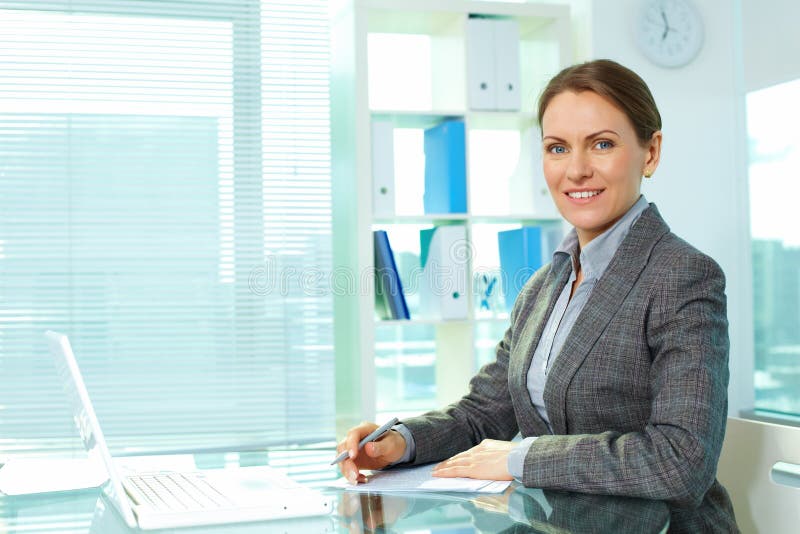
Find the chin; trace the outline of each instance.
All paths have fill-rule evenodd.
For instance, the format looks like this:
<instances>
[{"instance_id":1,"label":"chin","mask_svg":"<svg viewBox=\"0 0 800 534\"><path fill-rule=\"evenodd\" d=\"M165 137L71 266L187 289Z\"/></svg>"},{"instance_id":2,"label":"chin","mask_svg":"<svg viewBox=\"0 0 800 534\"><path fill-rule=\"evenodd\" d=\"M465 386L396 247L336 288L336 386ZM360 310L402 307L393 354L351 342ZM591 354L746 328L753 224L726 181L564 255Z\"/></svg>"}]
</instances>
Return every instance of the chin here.
<instances>
[{"instance_id":1,"label":"chin","mask_svg":"<svg viewBox=\"0 0 800 534\"><path fill-rule=\"evenodd\" d=\"M570 214L564 215L564 218L579 231L590 233L598 235L613 225L614 219L610 217L601 217L583 213L585 214Z\"/></svg>"}]
</instances>

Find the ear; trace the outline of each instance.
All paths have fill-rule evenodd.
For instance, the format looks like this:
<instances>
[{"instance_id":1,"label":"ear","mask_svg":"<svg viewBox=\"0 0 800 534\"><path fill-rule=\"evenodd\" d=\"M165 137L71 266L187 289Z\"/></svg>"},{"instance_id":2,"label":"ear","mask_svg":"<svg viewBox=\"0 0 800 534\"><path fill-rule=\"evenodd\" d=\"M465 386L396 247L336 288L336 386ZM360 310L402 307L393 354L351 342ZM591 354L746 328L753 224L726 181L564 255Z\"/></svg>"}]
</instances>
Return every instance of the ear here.
<instances>
[{"instance_id":1,"label":"ear","mask_svg":"<svg viewBox=\"0 0 800 534\"><path fill-rule=\"evenodd\" d=\"M647 153L645 159L642 174L646 176L652 175L657 169L660 159L662 140L662 133L660 130L654 132L650 140L646 146Z\"/></svg>"}]
</instances>

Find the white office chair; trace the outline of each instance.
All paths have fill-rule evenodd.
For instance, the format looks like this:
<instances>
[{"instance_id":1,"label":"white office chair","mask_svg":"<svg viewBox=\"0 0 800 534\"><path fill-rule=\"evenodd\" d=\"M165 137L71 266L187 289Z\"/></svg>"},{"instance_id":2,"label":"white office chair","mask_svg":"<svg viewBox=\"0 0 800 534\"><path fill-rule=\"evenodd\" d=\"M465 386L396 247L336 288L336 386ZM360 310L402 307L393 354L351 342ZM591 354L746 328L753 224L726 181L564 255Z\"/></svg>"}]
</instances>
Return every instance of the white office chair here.
<instances>
[{"instance_id":1,"label":"white office chair","mask_svg":"<svg viewBox=\"0 0 800 534\"><path fill-rule=\"evenodd\" d=\"M720 481L730 494L738 524L743 533L800 533L800 488L790 486L800 481L800 428L736 418L728 418L726 435L724 441L717 474Z\"/></svg>"}]
</instances>

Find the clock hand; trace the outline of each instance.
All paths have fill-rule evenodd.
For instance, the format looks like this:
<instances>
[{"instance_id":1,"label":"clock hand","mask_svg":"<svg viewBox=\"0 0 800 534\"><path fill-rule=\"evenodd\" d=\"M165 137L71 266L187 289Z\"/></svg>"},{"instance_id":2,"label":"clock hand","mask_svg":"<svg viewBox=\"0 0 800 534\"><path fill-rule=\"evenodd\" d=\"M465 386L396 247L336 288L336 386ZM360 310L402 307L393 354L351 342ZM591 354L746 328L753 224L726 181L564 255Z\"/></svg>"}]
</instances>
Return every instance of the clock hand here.
<instances>
[{"instance_id":1,"label":"clock hand","mask_svg":"<svg viewBox=\"0 0 800 534\"><path fill-rule=\"evenodd\" d=\"M665 27L662 36L662 41L665 40L671 28L670 28L667 17L662 7L660 11Z\"/></svg>"}]
</instances>

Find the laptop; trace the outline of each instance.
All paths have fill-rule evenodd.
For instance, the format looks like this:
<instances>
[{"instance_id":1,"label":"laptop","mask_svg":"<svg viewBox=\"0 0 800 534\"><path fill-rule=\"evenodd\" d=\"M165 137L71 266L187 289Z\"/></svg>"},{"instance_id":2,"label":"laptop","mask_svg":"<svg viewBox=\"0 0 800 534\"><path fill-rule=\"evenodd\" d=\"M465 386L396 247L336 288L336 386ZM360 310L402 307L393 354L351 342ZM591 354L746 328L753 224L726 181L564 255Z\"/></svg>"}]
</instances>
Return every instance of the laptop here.
<instances>
[{"instance_id":1,"label":"laptop","mask_svg":"<svg viewBox=\"0 0 800 534\"><path fill-rule=\"evenodd\" d=\"M49 330L46 335L60 377L74 414L74 418L90 460L105 467L109 479L103 490L128 526L144 530L319 516L330 514L333 509L333 497L324 495L302 485L268 466L242 467L238 468L182 471L133 472L121 471L111 456L95 413L67 336Z\"/></svg>"}]
</instances>

